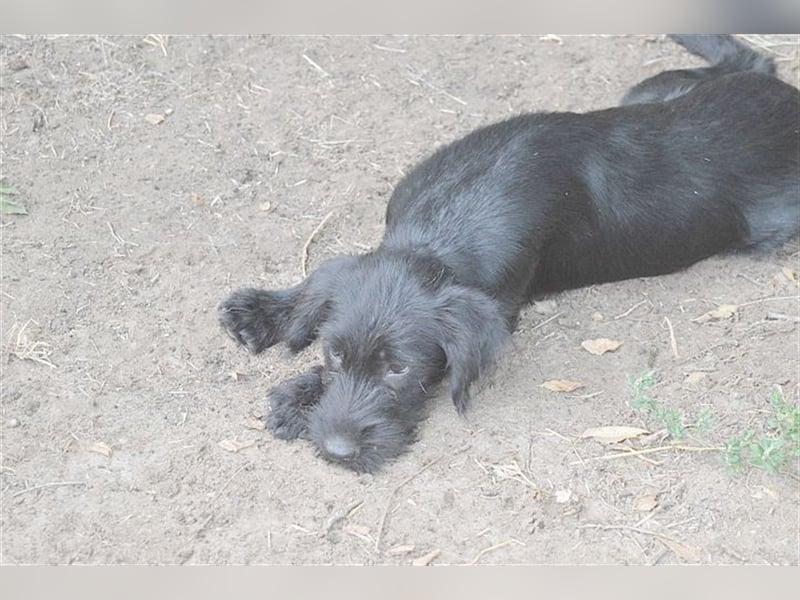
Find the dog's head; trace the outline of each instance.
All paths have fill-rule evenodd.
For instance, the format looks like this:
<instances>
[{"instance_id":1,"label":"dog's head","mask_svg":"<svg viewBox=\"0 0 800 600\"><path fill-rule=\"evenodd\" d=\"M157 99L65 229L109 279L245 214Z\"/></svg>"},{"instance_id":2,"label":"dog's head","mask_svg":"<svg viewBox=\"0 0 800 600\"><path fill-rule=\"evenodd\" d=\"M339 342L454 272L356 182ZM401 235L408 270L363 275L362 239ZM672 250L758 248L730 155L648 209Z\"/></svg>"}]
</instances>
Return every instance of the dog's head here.
<instances>
[{"instance_id":1,"label":"dog's head","mask_svg":"<svg viewBox=\"0 0 800 600\"><path fill-rule=\"evenodd\" d=\"M449 378L451 395L459 413L467 407L470 385L492 364L509 332L495 302L479 291L456 284L442 264L429 258L380 250L374 253L325 265L312 276L295 315L309 330L296 332L299 339L309 339L315 330L321 339L327 375L325 392L309 418L309 436L324 457L359 471L373 471L408 448L414 440L418 424L425 416L426 401L446 374Z\"/></svg>"}]
</instances>

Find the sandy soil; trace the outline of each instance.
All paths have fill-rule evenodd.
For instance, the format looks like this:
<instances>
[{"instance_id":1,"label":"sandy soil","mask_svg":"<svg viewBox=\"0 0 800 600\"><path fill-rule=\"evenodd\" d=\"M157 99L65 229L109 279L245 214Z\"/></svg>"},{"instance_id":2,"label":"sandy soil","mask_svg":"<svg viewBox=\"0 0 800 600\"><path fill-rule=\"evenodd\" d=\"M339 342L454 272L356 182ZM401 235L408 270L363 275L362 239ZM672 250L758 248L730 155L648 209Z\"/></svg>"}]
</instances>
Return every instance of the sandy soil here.
<instances>
[{"instance_id":1,"label":"sandy soil","mask_svg":"<svg viewBox=\"0 0 800 600\"><path fill-rule=\"evenodd\" d=\"M280 348L252 357L229 341L216 323L215 306L231 289L247 284L278 288L299 282L306 243L309 269L334 254L363 252L380 240L385 203L404 170L431 150L481 125L529 110L589 110L613 105L629 86L664 69L700 64L663 37L147 37L5 37L0 41L2 172L29 215L2 217L2 470L2 563L112 563L541 564L798 563L798 469L795 461L774 475L755 467L730 475L721 446L748 431L770 436L770 395L798 402L798 242L766 257L718 256L679 274L596 286L562 294L525 312L512 349L482 387L468 416L460 419L442 394L412 451L376 475L357 475L321 461L304 442L280 442L258 428L268 388L318 358L316 346L294 358ZM655 371L650 397L689 428L682 441L664 432L665 422L634 408L632 378ZM798 81L797 38L774 36L760 40L778 59L782 78ZM582 434L588 427L637 426L652 433L609 446ZM623 341L617 352L591 356L580 343L597 337ZM540 386L553 379L577 380L583 388L555 393ZM732 315L694 321L720 304L739 306ZM621 457L623 447L649 452Z\"/></svg>"}]
</instances>

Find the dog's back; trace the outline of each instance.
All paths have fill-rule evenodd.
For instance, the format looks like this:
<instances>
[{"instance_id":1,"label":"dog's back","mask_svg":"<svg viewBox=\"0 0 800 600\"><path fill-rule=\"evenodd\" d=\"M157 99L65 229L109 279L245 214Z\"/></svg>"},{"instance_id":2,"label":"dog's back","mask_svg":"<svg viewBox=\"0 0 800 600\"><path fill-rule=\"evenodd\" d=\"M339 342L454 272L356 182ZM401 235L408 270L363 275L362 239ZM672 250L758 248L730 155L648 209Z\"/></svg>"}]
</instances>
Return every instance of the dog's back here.
<instances>
[{"instance_id":1,"label":"dog's back","mask_svg":"<svg viewBox=\"0 0 800 600\"><path fill-rule=\"evenodd\" d=\"M300 284L285 290L240 289L220 306L220 321L231 335L255 353L283 340L295 352L321 337L324 365L287 381L273 391L268 426L278 438L308 437L325 458L358 471L374 471L409 447L436 386L447 375L454 404L460 412L466 408L471 384L494 364L515 325L520 309L534 294L605 281L672 272L721 251L737 248L761 248L779 243L800 230L800 121L800 92L772 76L770 62L746 54L727 38L694 38L683 45L714 60L713 66L638 86L641 99L648 93L651 101L587 113L540 113L519 116L478 130L442 148L411 170L394 190L387 211L383 245L369 254L327 260Z\"/></svg>"},{"instance_id":2,"label":"dog's back","mask_svg":"<svg viewBox=\"0 0 800 600\"><path fill-rule=\"evenodd\" d=\"M730 74L749 71L773 75L775 71L774 61L770 58L758 53L729 35L669 35L671 39L693 54L709 62L710 66L701 68L673 70L660 73L636 85L626 93L621 102L622 105L669 101L687 93L699 83Z\"/></svg>"},{"instance_id":3,"label":"dog's back","mask_svg":"<svg viewBox=\"0 0 800 600\"><path fill-rule=\"evenodd\" d=\"M533 113L488 126L440 149L412 170L397 186L388 206L384 246L428 251L445 262L461 283L482 289L515 309L534 295L608 281L673 272L719 252L740 249L772 249L800 232L800 91L772 76L772 63L727 36L678 38L679 43L716 61L713 66L650 79L636 87L640 99L647 95L651 100L589 113Z\"/></svg>"},{"instance_id":4,"label":"dog's back","mask_svg":"<svg viewBox=\"0 0 800 600\"><path fill-rule=\"evenodd\" d=\"M587 284L673 272L720 252L736 250L767 251L780 246L800 232L800 94L795 88L763 73L748 72L728 75L705 83L671 101L615 108L579 116L586 121L581 131L591 141L579 143L577 136L570 146L582 193L563 205L562 221L543 248L532 291L539 294Z\"/></svg>"}]
</instances>

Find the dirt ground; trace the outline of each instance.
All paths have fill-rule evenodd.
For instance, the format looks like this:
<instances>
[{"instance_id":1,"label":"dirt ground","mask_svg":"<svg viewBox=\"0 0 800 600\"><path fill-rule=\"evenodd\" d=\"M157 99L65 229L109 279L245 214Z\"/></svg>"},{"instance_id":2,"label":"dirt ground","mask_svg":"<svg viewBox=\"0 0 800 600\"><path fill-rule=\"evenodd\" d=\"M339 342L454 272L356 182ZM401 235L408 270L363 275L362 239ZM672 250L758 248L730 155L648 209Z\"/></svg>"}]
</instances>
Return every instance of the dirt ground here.
<instances>
[{"instance_id":1,"label":"dirt ground","mask_svg":"<svg viewBox=\"0 0 800 600\"><path fill-rule=\"evenodd\" d=\"M28 215L2 215L2 236L2 563L273 564L798 564L800 490L796 460L775 475L754 467L731 475L720 447L748 430L770 435L770 394L798 403L798 242L765 257L717 256L679 274L596 286L562 294L526 310L512 348L491 379L484 382L467 417L459 418L442 392L411 451L375 475L359 475L321 461L306 442L281 442L258 428L269 388L319 358L316 345L294 358L282 347L251 357L219 329L214 307L233 287L284 287L300 281L305 252L309 268L338 253L360 253L379 242L387 198L404 171L434 148L482 125L528 110L588 110L614 105L627 87L664 69L701 64L662 36L526 37L4 37L0 40L2 172ZM656 375L649 397L689 428L683 440L667 435L664 422L634 407L633 380L651 369ZM783 79L798 82L798 39L788 35L755 40L776 56ZM610 445L580 435L590 427L640 427L652 433ZM593 356L580 343L598 337L624 342L617 351ZM550 392L542 383L564 379L584 384L572 392ZM733 314L695 320L720 305L738 305Z\"/></svg>"}]
</instances>

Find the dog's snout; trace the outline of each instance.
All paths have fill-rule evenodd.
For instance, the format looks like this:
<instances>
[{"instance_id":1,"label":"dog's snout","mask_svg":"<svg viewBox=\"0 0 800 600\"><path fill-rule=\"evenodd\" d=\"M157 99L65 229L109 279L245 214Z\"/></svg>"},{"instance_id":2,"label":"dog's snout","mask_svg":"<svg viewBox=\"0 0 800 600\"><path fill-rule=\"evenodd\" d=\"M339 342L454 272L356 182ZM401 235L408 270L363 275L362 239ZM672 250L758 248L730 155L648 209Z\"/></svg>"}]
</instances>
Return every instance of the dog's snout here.
<instances>
[{"instance_id":1,"label":"dog's snout","mask_svg":"<svg viewBox=\"0 0 800 600\"><path fill-rule=\"evenodd\" d=\"M351 460L356 457L358 450L358 446L356 442L350 438L346 436L338 434L331 434L323 440L323 448L326 454L330 457L337 460Z\"/></svg>"}]
</instances>

